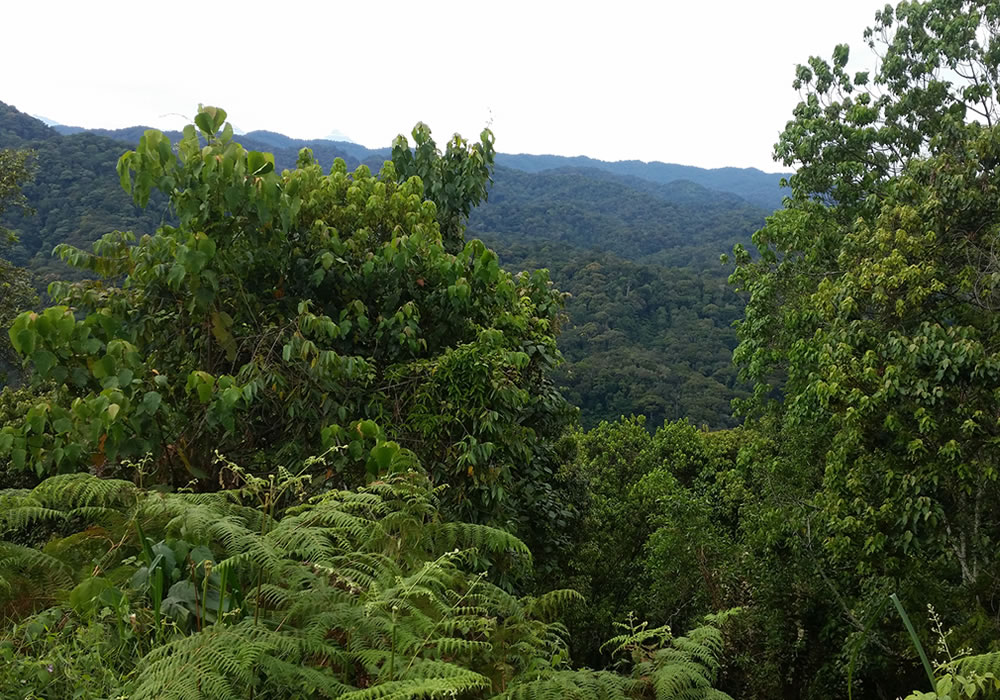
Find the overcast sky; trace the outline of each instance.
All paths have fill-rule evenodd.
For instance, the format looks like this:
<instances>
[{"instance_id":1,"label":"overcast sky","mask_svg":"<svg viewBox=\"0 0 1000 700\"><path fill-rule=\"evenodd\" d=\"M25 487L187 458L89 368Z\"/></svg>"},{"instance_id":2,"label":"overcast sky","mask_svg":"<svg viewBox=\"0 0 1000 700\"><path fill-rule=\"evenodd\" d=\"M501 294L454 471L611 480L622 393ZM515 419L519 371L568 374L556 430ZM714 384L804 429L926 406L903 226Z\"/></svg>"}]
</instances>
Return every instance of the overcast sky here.
<instances>
[{"instance_id":1,"label":"overcast sky","mask_svg":"<svg viewBox=\"0 0 1000 700\"><path fill-rule=\"evenodd\" d=\"M781 170L771 159L771 148L799 97L790 87L795 65L813 55L829 56L835 43L850 43L853 61L871 62L861 35L885 0L652 0L459 2L367 0L312 2L71 1L3 2L5 66L0 76L0 101L65 124L113 128L140 124L179 129L200 103L222 106L241 130L268 129L305 139L340 134L367 146L384 146L419 120L428 122L440 143L456 131L472 138L490 122L500 151L666 161L708 167L734 166Z\"/></svg>"}]
</instances>

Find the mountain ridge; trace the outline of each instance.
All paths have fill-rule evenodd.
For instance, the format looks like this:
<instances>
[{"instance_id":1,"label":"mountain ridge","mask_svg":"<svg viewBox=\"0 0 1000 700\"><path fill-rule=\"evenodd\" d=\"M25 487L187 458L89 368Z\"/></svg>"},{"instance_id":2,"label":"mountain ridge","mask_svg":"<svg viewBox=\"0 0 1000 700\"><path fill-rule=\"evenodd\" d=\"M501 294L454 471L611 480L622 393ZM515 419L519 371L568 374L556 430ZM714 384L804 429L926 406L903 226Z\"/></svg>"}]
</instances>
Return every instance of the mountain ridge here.
<instances>
[{"instance_id":1,"label":"mountain ridge","mask_svg":"<svg viewBox=\"0 0 1000 700\"><path fill-rule=\"evenodd\" d=\"M732 166L709 168L656 161L630 160L606 161L586 156L563 156L547 154L517 154L497 153L496 165L530 173L569 168L590 168L660 184L686 180L713 190L732 193L757 206L772 210L781 207L783 195L779 182L790 173L768 173L756 168L741 168ZM325 164L340 156L351 168L363 163L376 171L391 154L391 147L369 148L352 142L327 139L298 139L272 130L255 130L239 135L238 139L244 146L256 150L272 150L278 167L294 167L299 148L311 148L320 162ZM137 126L114 129L88 128L58 124L50 127L59 134L70 135L85 132L95 133L134 145L145 130L153 127ZM163 132L176 140L180 132L167 130Z\"/></svg>"}]
</instances>

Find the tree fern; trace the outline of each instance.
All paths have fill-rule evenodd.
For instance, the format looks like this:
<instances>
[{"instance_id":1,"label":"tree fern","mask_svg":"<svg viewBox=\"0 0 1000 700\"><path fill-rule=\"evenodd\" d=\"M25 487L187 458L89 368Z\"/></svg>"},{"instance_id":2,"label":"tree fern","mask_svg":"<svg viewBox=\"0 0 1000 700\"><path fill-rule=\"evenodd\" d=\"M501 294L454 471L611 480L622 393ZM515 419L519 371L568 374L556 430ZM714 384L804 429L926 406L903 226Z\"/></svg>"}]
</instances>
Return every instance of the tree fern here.
<instances>
[{"instance_id":1,"label":"tree fern","mask_svg":"<svg viewBox=\"0 0 1000 700\"><path fill-rule=\"evenodd\" d=\"M956 660L953 663L954 668L961 673L975 673L981 675L992 674L1000 679L1000 652L991 652L977 655L963 657Z\"/></svg>"},{"instance_id":2,"label":"tree fern","mask_svg":"<svg viewBox=\"0 0 1000 700\"><path fill-rule=\"evenodd\" d=\"M406 472L355 491L333 491L277 513L250 505L247 492L200 494L150 492L128 483L77 475L50 478L34 489L0 494L9 507L1 520L8 534L48 519L66 530L83 523L83 528L40 549L4 543L0 548L0 575L29 572L6 587L45 587L54 602L76 586L77 609L59 615L81 616L85 610L106 610L88 624L104 629L104 647L118 662L113 666L131 698L303 698L326 697L354 698L642 698L711 698L721 637L715 628L700 629L662 649L651 646L628 674L570 669L565 627L557 621L560 610L580 599L573 591L554 591L538 597L518 597L492 582L480 565L490 557L530 562L530 555L521 541L493 527L443 521L437 509L435 492L425 476ZM79 541L97 548L90 560L81 563ZM66 643L57 633L51 644Z\"/></svg>"}]
</instances>

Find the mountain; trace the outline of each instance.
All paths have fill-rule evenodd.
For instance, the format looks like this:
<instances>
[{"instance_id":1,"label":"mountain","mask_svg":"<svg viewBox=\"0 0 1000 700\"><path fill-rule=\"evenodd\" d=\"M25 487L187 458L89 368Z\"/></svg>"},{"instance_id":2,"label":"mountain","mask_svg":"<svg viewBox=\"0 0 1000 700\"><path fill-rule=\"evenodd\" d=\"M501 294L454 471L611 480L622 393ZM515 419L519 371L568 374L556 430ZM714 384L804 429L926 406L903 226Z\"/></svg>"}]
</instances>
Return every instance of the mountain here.
<instances>
[{"instance_id":1,"label":"mountain","mask_svg":"<svg viewBox=\"0 0 1000 700\"><path fill-rule=\"evenodd\" d=\"M720 254L730 251L735 243L747 241L752 233L762 225L767 211L732 194L716 192L687 181L662 184L618 176L591 168L542 171L534 174L497 166L488 201L473 211L468 229L475 236L487 235L512 242L555 241L581 248L611 252L623 259L680 266L716 267Z\"/></svg>"},{"instance_id":2,"label":"mountain","mask_svg":"<svg viewBox=\"0 0 1000 700\"><path fill-rule=\"evenodd\" d=\"M482 239L500 255L502 265L509 270L548 268L555 287L570 294L566 304L567 318L560 331L559 347L567 361L554 372L553 380L567 399L581 409L581 421L585 427L633 413L647 416L647 425L654 429L666 421L688 417L693 423L719 428L737 425L730 412L731 399L748 395L730 358L738 340L732 324L742 316L743 302L726 283L727 270L717 263L712 268L667 266L632 262L610 252L582 248L556 241L512 241L501 236L486 235Z\"/></svg>"},{"instance_id":3,"label":"mountain","mask_svg":"<svg viewBox=\"0 0 1000 700\"><path fill-rule=\"evenodd\" d=\"M332 141L323 139L309 140L295 139L279 133L265 130L255 130L238 136L239 142L248 149L273 153L278 170L294 168L299 151L303 148L310 148L318 161L326 167L330 166L335 158L343 158L351 170L363 163L376 172L385 161L391 157L391 149L370 149L351 142ZM113 130L99 129L86 129L79 127L59 125L53 128L60 134L69 135L87 132L103 136L125 144L130 148L137 144L143 133L151 127L137 126ZM179 139L181 135L179 131L164 131L173 141Z\"/></svg>"},{"instance_id":4,"label":"mountain","mask_svg":"<svg viewBox=\"0 0 1000 700\"><path fill-rule=\"evenodd\" d=\"M781 207L783 194L780 185L781 179L789 174L767 173L754 168L736 168L732 167L709 169L654 161L648 162L633 160L611 162L598 160L584 156L569 157L548 155L512 154L498 154L497 164L531 173L564 168L595 168L616 174L636 177L641 179L664 184L679 180L686 180L710 189L731 192L769 211Z\"/></svg>"},{"instance_id":5,"label":"mountain","mask_svg":"<svg viewBox=\"0 0 1000 700\"><path fill-rule=\"evenodd\" d=\"M65 277L73 271L51 255L56 244L67 243L88 248L92 242L104 234L116 230L132 230L138 235L154 232L165 216L163 198L155 197L145 211L136 208L130 196L122 190L115 169L118 158L129 146L99 133L81 132L64 136L36 119L0 102L0 148L30 148L34 150L37 170L34 180L22 189L36 214L23 217L11 211L3 223L18 234L19 241L10 255L14 262L32 268L41 289L54 279Z\"/></svg>"},{"instance_id":6,"label":"mountain","mask_svg":"<svg viewBox=\"0 0 1000 700\"><path fill-rule=\"evenodd\" d=\"M489 198L470 217L467 237L480 237L500 254L503 266L513 271L548 267L556 287L569 293L560 344L567 361L553 377L559 389L580 408L584 425L630 413L647 414L650 426L685 416L715 428L733 425L728 402L743 393L730 359L736 340L731 324L741 314L742 302L726 285L727 272L717 260L737 242L746 243L770 210L747 193L753 184L777 186L778 175L748 174L738 192L719 187L720 175L745 173L736 169L712 171L661 164L640 165L674 167L683 178L665 181L609 170L601 161L543 156L500 156ZM130 229L138 236L152 232L171 216L163 199L155 196L145 210L138 210L120 187L115 167L119 155L136 144L146 127L109 130L47 125L0 102L0 147L32 148L36 151L37 177L24 191L37 214L29 217L11 216L3 222L21 238L12 255L14 262L31 267L41 287L72 272L51 256L52 247L65 242L86 248L103 233ZM294 139L277 132L258 130L237 137L246 148L273 152L278 168L293 168L300 148L309 147L324 166L341 156L352 168L362 163L377 169L390 155L389 149L370 149L348 142ZM508 167L510 160L536 171ZM667 170L652 168L663 178Z\"/></svg>"},{"instance_id":7,"label":"mountain","mask_svg":"<svg viewBox=\"0 0 1000 700\"><path fill-rule=\"evenodd\" d=\"M646 162L635 160L609 162L582 156L568 157L551 155L501 154L496 157L496 165L529 173L548 171L591 169L655 184L669 184L682 181L698 185L712 191L730 193L768 211L781 208L783 193L780 182L789 173L766 173L754 168L727 168L709 169L654 161ZM363 162L375 171L391 154L391 148L370 149L347 140L314 139L310 140L296 139L277 132L258 130L241 134L240 141L247 149L273 151L278 168L294 167L299 148L311 148L321 164L327 165L336 157L343 157L351 168ZM132 127L114 130L94 129L60 125L54 125L60 134L72 134L88 131L134 145L148 127ZM165 132L176 138L178 132Z\"/></svg>"}]
</instances>

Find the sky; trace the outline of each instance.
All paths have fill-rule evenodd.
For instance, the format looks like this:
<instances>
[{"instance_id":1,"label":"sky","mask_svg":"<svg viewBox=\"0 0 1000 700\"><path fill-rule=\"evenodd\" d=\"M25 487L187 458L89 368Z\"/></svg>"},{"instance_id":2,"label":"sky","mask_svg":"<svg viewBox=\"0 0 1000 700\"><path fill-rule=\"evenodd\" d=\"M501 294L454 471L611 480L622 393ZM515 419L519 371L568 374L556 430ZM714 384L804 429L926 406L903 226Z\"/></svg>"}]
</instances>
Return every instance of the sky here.
<instances>
[{"instance_id":1,"label":"sky","mask_svg":"<svg viewBox=\"0 0 1000 700\"><path fill-rule=\"evenodd\" d=\"M462 2L372 0L193 2L186 0L5 2L3 9L5 54L18 57L0 72L0 101L69 126L115 128L138 125L180 129L202 103L224 107L238 130L268 129L299 138L347 137L369 147L385 146L420 120L428 124L440 144L456 131L472 139L489 124L500 152L591 156L606 160L657 160L709 168L729 166L787 170L771 160L772 147L799 98L791 86L795 65L816 54L828 58L837 42L852 45L851 69L869 69L873 61L861 35L885 0L614 0Z\"/></svg>"}]
</instances>

